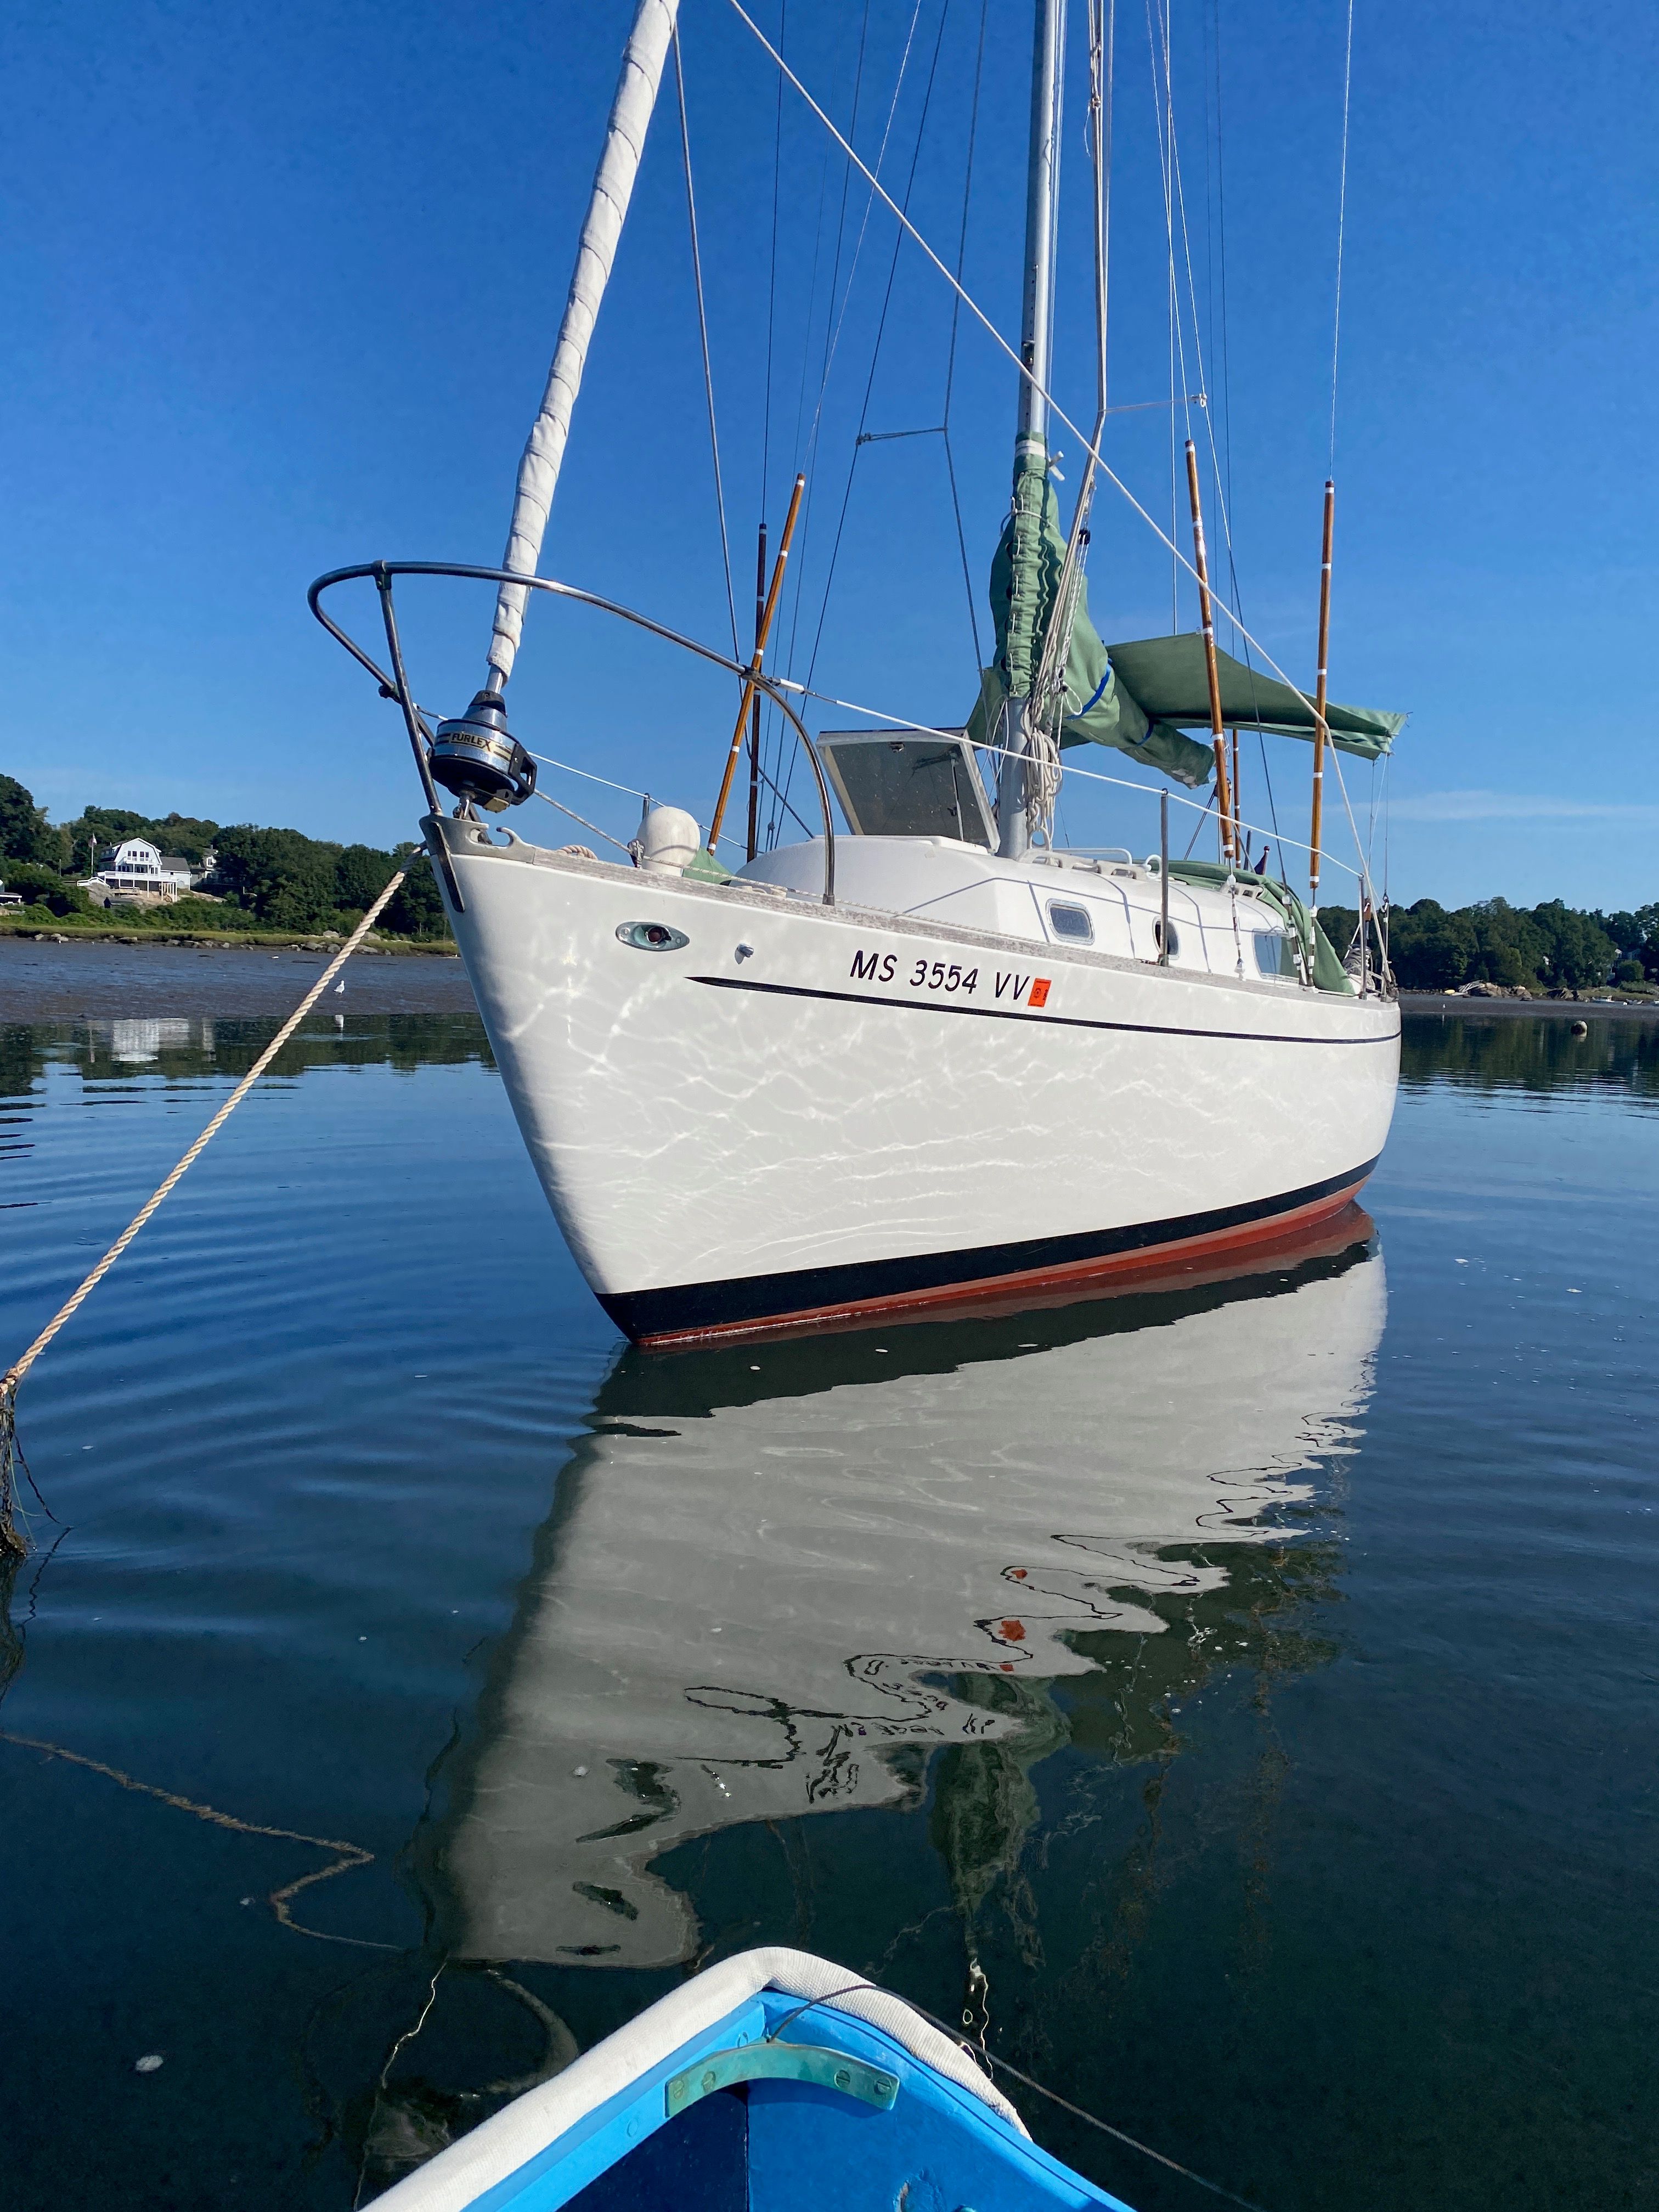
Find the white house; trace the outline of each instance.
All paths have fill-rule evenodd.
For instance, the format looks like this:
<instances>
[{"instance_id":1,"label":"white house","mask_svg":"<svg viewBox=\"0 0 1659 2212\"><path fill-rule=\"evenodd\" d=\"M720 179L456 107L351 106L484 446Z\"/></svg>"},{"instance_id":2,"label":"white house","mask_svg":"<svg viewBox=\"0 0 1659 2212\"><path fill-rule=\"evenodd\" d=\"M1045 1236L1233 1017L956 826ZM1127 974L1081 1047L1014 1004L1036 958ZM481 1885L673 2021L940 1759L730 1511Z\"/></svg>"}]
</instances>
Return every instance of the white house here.
<instances>
[{"instance_id":1,"label":"white house","mask_svg":"<svg viewBox=\"0 0 1659 2212\"><path fill-rule=\"evenodd\" d=\"M179 856L163 855L156 846L143 838L130 838L118 845L108 860L84 886L95 893L143 893L170 901L187 890L208 872L196 869L190 861Z\"/></svg>"}]
</instances>

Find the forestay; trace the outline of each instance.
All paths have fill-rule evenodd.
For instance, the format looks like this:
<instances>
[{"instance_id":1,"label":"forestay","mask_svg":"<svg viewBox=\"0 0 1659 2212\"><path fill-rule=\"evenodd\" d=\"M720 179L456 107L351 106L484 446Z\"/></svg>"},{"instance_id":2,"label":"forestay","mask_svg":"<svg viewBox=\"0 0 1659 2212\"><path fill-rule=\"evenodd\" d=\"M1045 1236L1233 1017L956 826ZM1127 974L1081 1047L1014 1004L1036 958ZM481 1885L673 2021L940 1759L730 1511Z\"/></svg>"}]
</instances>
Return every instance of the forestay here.
<instances>
[{"instance_id":1,"label":"forestay","mask_svg":"<svg viewBox=\"0 0 1659 2212\"><path fill-rule=\"evenodd\" d=\"M677 17L678 0L641 0L623 59L544 398L522 457L503 568L523 575L535 573L592 333L622 233ZM489 661L502 685L510 676L519 643L527 593L523 585L503 585L499 592Z\"/></svg>"}]
</instances>

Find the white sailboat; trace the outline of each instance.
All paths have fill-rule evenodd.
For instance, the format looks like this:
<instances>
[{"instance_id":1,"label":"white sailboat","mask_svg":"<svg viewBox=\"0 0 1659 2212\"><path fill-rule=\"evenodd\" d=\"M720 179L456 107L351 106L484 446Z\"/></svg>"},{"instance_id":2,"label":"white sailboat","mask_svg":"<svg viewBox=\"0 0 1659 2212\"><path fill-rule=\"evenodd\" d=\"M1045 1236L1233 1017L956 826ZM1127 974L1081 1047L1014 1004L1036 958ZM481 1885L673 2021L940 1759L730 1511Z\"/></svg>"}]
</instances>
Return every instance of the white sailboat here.
<instances>
[{"instance_id":1,"label":"white sailboat","mask_svg":"<svg viewBox=\"0 0 1659 2212\"><path fill-rule=\"evenodd\" d=\"M336 572L313 587L313 609L402 705L429 806L423 831L509 1097L557 1223L605 1310L635 1341L667 1345L725 1331L813 1326L984 1295L1024 1294L1243 1247L1339 1212L1370 1174L1389 1132L1398 1070L1399 1017L1385 961L1372 964L1370 889L1346 966L1317 927L1317 823L1310 903L1252 870L1229 786L1223 732L1242 726L1311 738L1318 786L1328 744L1375 758L1404 718L1328 702L1322 666L1312 696L1218 652L1189 447L1200 632L1106 647L1090 621L1082 568L1104 414L1103 197L1097 167L1102 406L1070 529L1060 534L1049 464L1050 357L1065 0L1037 0L1013 499L992 575L999 649L967 726L806 732L803 685L746 668L576 587L533 574L582 371L675 26L677 0L642 0L629 45L546 395L526 453L502 568L386 562ZM744 679L726 787L755 696L766 695L793 729L821 797L823 834L720 866L718 834L676 808L651 809L629 860L501 837L487 818L532 793L536 765L507 728L505 699L532 589L602 607ZM1190 787L1214 773L1215 862L1066 849L1053 836L1062 748L1104 743ZM409 688L392 606L394 578L410 572L493 579L499 586L487 682L465 715L431 727ZM380 589L390 666L384 671L318 606L333 583L372 575Z\"/></svg>"},{"instance_id":2,"label":"white sailboat","mask_svg":"<svg viewBox=\"0 0 1659 2212\"><path fill-rule=\"evenodd\" d=\"M1158 1715L1214 1670L1261 1664L1286 1599L1276 1559L1297 1542L1290 1515L1322 1498L1333 1458L1350 1450L1370 1393L1387 1294L1368 1219L1352 1207L1341 1225L1279 1248L1272 1267L1204 1293L1163 1294L1114 1316L1101 1305L951 1333L937 1348L908 1334L882 1357L829 1344L773 1348L761 1375L702 1353L663 1370L631 1358L607 1384L569 1468L457 1769L447 1778L449 1813L423 1845L453 1956L658 1968L693 1954L700 1937L689 1901L653 1868L677 1844L737 1825L854 1809L996 1801L1018 1832L986 1817L943 1820L958 1905L970 1914L1004 1864L1012 1869L1036 1808L1023 1773L1067 1739L1049 1686L1065 1677L1073 1695L1121 1651L1113 1738L1140 1756L1165 1739Z\"/></svg>"}]
</instances>

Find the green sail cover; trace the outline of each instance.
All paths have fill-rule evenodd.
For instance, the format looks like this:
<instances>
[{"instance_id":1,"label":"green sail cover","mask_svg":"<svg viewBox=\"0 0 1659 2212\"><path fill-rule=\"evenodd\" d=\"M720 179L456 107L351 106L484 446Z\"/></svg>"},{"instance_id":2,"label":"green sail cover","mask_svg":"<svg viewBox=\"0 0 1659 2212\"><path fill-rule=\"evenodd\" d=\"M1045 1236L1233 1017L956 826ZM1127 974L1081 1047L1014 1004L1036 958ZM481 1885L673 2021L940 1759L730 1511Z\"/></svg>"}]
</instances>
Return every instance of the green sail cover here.
<instances>
[{"instance_id":1,"label":"green sail cover","mask_svg":"<svg viewBox=\"0 0 1659 2212\"><path fill-rule=\"evenodd\" d=\"M982 672L980 697L967 724L967 734L977 744L997 744L999 717L1006 698L1029 696L1058 589L1066 550L1053 487L1043 463L1029 457L1017 465L1012 507L992 563L990 595L997 643L994 663ZM1165 719L1148 715L1114 675L1106 648L1089 617L1086 578L1081 578L1066 661L1066 708L1059 738L1062 749L1089 741L1117 749L1192 788L1206 782L1213 765L1211 747L1193 742Z\"/></svg>"},{"instance_id":2,"label":"green sail cover","mask_svg":"<svg viewBox=\"0 0 1659 2212\"><path fill-rule=\"evenodd\" d=\"M1193 788L1206 783L1213 769L1212 747L1183 735L1183 726L1209 730L1210 706L1202 634L1191 632L1106 647L1089 617L1086 578L1081 578L1066 661L1066 711L1059 736L1062 749L1089 741L1114 748ZM996 744L1000 710L1006 698L1029 696L1057 595L1066 547L1046 464L1028 454L1017 462L1012 508L992 562L990 594L997 649L966 728L974 743ZM1229 727L1255 728L1311 739L1316 726L1312 707L1302 694L1217 649L1223 719ZM1388 752L1407 715L1328 702L1326 720L1334 745L1366 760Z\"/></svg>"},{"instance_id":3,"label":"green sail cover","mask_svg":"<svg viewBox=\"0 0 1659 2212\"><path fill-rule=\"evenodd\" d=\"M1200 633L1185 633L1114 645L1106 649L1121 684L1131 691L1146 715L1176 725L1209 727L1210 707L1203 639ZM1299 692L1218 649L1217 655L1223 721L1230 727L1255 728L1312 740L1316 725L1312 704ZM1325 721L1337 749L1370 761L1387 752L1407 718L1404 714L1327 703Z\"/></svg>"}]
</instances>

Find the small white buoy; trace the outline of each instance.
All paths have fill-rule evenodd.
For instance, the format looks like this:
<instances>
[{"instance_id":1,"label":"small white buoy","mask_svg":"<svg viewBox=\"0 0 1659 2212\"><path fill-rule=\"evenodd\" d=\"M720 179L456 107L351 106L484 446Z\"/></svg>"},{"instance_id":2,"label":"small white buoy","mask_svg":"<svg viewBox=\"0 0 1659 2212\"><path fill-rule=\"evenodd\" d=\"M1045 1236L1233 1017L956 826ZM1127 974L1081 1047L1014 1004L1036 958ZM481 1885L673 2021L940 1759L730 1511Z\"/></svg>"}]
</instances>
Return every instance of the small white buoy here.
<instances>
[{"instance_id":1,"label":"small white buoy","mask_svg":"<svg viewBox=\"0 0 1659 2212\"><path fill-rule=\"evenodd\" d=\"M165 2062L161 2054L151 2053L140 2057L135 2063L134 2070L142 2075L151 2074L160 2069Z\"/></svg>"},{"instance_id":2,"label":"small white buoy","mask_svg":"<svg viewBox=\"0 0 1659 2212\"><path fill-rule=\"evenodd\" d=\"M1574 1038L1586 1038L1589 1033L1587 1023L1581 1019L1572 1022L1569 1035Z\"/></svg>"},{"instance_id":3,"label":"small white buoy","mask_svg":"<svg viewBox=\"0 0 1659 2212\"><path fill-rule=\"evenodd\" d=\"M579 1765L573 1769L574 1778L585 1778L588 1772L588 1767L585 1765Z\"/></svg>"}]
</instances>

